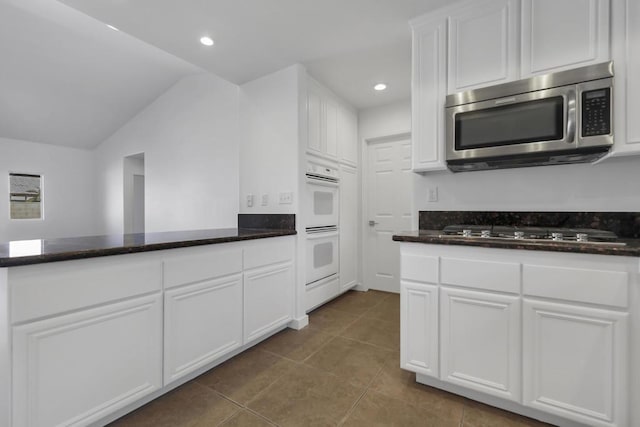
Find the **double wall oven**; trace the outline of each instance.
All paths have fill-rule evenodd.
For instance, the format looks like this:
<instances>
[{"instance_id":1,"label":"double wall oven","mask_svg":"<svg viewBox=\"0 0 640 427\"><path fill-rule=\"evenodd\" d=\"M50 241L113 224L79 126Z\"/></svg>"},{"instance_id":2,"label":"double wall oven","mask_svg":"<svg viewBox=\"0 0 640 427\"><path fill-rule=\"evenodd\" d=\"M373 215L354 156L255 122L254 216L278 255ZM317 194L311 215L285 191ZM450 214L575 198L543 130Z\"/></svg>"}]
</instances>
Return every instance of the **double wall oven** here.
<instances>
[{"instance_id":1,"label":"double wall oven","mask_svg":"<svg viewBox=\"0 0 640 427\"><path fill-rule=\"evenodd\" d=\"M339 264L338 248L339 242L338 224L339 214L339 172L337 168L329 165L309 160L306 171L306 187L304 204L306 225L306 269L305 280L307 287L315 287L331 281L337 279Z\"/></svg>"}]
</instances>

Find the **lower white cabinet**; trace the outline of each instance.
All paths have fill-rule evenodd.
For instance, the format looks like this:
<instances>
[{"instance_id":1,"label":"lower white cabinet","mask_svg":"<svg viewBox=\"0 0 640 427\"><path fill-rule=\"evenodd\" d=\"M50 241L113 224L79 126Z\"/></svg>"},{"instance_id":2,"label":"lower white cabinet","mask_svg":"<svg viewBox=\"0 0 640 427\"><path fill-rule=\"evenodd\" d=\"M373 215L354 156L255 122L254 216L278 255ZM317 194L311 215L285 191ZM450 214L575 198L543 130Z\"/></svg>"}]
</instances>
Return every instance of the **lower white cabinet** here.
<instances>
[{"instance_id":1,"label":"lower white cabinet","mask_svg":"<svg viewBox=\"0 0 640 427\"><path fill-rule=\"evenodd\" d=\"M293 262L283 263L255 269L244 273L244 343L250 342L288 323L292 318L293 308L294 286L295 280Z\"/></svg>"},{"instance_id":2,"label":"lower white cabinet","mask_svg":"<svg viewBox=\"0 0 640 427\"><path fill-rule=\"evenodd\" d=\"M165 291L164 338L164 383L168 384L195 370L208 364L230 351L242 346L243 299L242 274L228 276Z\"/></svg>"},{"instance_id":3,"label":"lower white cabinet","mask_svg":"<svg viewBox=\"0 0 640 427\"><path fill-rule=\"evenodd\" d=\"M506 399L516 401L520 401L520 302L517 296L442 287L440 291L441 311L441 379L462 386Z\"/></svg>"},{"instance_id":4,"label":"lower white cabinet","mask_svg":"<svg viewBox=\"0 0 640 427\"><path fill-rule=\"evenodd\" d=\"M88 425L162 387L162 297L160 293L155 294L20 325L13 328L13 426Z\"/></svg>"},{"instance_id":5,"label":"lower white cabinet","mask_svg":"<svg viewBox=\"0 0 640 427\"><path fill-rule=\"evenodd\" d=\"M422 284L403 280L401 284L401 341L402 345L401 352L401 367L415 372L434 377L438 377L439 373L438 366L438 327L439 323L438 306L438 289L437 285Z\"/></svg>"},{"instance_id":6,"label":"lower white cabinet","mask_svg":"<svg viewBox=\"0 0 640 427\"><path fill-rule=\"evenodd\" d=\"M342 165L340 167L340 201L339 206L340 212L339 261L340 291L343 292L355 286L358 281L358 269L359 265L358 258L358 226L359 222L358 209L358 180L357 169Z\"/></svg>"},{"instance_id":7,"label":"lower white cabinet","mask_svg":"<svg viewBox=\"0 0 640 427\"><path fill-rule=\"evenodd\" d=\"M529 299L524 299L523 367L524 389L524 404L580 422L595 426L628 426L623 396L628 396L627 381L627 355L628 313Z\"/></svg>"}]
</instances>

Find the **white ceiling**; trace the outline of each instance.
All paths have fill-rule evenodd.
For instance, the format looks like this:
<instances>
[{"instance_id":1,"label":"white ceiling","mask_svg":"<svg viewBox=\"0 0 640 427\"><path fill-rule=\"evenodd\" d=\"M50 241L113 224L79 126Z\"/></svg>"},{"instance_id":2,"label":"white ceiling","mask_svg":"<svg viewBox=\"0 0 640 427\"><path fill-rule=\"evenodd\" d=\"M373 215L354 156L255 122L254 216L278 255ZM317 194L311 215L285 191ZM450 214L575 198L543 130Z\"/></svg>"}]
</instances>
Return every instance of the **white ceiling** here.
<instances>
[{"instance_id":1,"label":"white ceiling","mask_svg":"<svg viewBox=\"0 0 640 427\"><path fill-rule=\"evenodd\" d=\"M50 0L0 0L0 137L84 148L95 147L183 76L204 71L197 67L126 34L113 31L100 22L63 4Z\"/></svg>"},{"instance_id":2,"label":"white ceiling","mask_svg":"<svg viewBox=\"0 0 640 427\"><path fill-rule=\"evenodd\" d=\"M408 25L410 19L446 4L450 0L0 0L0 137L91 149L104 140L182 77L207 70L238 85L296 63L303 64L311 75L360 110L410 98L410 35ZM217 43L211 49L197 42L203 34L211 35ZM382 81L390 86L386 92L374 92L371 86ZM120 33L109 29L105 23L119 27Z\"/></svg>"},{"instance_id":3,"label":"white ceiling","mask_svg":"<svg viewBox=\"0 0 640 427\"><path fill-rule=\"evenodd\" d=\"M144 41L237 84L241 84L296 63L305 65L310 74L359 109L381 105L408 98L410 94L410 34L408 24L410 19L453 1L451 0L60 0L102 21L111 24ZM204 47L197 42L204 33L210 35L217 44L211 48ZM383 94L372 91L373 83L385 81L389 87Z\"/></svg>"}]
</instances>

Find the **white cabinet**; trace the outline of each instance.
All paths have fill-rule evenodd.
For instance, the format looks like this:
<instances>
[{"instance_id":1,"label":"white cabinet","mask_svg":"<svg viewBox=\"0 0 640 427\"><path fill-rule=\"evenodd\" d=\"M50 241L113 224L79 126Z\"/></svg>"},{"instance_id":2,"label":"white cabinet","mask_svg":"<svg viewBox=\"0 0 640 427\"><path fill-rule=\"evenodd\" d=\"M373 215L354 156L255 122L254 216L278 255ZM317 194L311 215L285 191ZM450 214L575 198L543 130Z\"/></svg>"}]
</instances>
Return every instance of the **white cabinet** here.
<instances>
[{"instance_id":1,"label":"white cabinet","mask_svg":"<svg viewBox=\"0 0 640 427\"><path fill-rule=\"evenodd\" d=\"M294 260L295 242L293 237L283 237L251 242L246 245L243 256L244 274L244 318L243 339L245 344L269 333L285 325L292 319L294 311L295 274Z\"/></svg>"},{"instance_id":2,"label":"white cabinet","mask_svg":"<svg viewBox=\"0 0 640 427\"><path fill-rule=\"evenodd\" d=\"M522 78L606 61L610 59L609 38L610 15L609 0L522 0Z\"/></svg>"},{"instance_id":3,"label":"white cabinet","mask_svg":"<svg viewBox=\"0 0 640 427\"><path fill-rule=\"evenodd\" d=\"M88 425L162 387L162 298L160 293L20 325L13 328L13 426Z\"/></svg>"},{"instance_id":4,"label":"white cabinet","mask_svg":"<svg viewBox=\"0 0 640 427\"><path fill-rule=\"evenodd\" d=\"M338 107L338 118L337 122L338 136L338 158L340 163L352 166L357 167L359 162L358 137L357 113L344 105Z\"/></svg>"},{"instance_id":5,"label":"white cabinet","mask_svg":"<svg viewBox=\"0 0 640 427\"><path fill-rule=\"evenodd\" d=\"M548 412L592 426L627 426L625 397L628 393L627 382L627 331L628 314L614 311L528 299L524 299L523 354L524 404Z\"/></svg>"},{"instance_id":6,"label":"white cabinet","mask_svg":"<svg viewBox=\"0 0 640 427\"><path fill-rule=\"evenodd\" d=\"M401 279L401 367L408 370L433 377L439 377L438 332L439 323L438 302L438 285L410 282Z\"/></svg>"},{"instance_id":7,"label":"white cabinet","mask_svg":"<svg viewBox=\"0 0 640 427\"><path fill-rule=\"evenodd\" d=\"M164 367L164 383L168 384L213 361L242 345L242 323L243 303L242 274L236 274L213 280L207 280L191 285L170 289L165 292Z\"/></svg>"},{"instance_id":8,"label":"white cabinet","mask_svg":"<svg viewBox=\"0 0 640 427\"><path fill-rule=\"evenodd\" d=\"M358 258L358 231L359 227L358 206L359 195L358 186L358 177L356 169L344 165L340 167L340 220L339 253L340 260L339 265L339 271L341 291L345 291L356 285L358 280L358 269L359 265Z\"/></svg>"},{"instance_id":9,"label":"white cabinet","mask_svg":"<svg viewBox=\"0 0 640 427\"><path fill-rule=\"evenodd\" d=\"M636 120L640 115L640 55L638 44L640 40L640 2L633 0L620 0L612 2L612 40L615 78L614 95L614 119L615 141L614 151L616 155L637 154L640 150L640 120Z\"/></svg>"},{"instance_id":10,"label":"white cabinet","mask_svg":"<svg viewBox=\"0 0 640 427\"><path fill-rule=\"evenodd\" d=\"M505 82L517 79L518 75L518 20L519 2L515 0L488 0L483 1L475 1L450 14L448 18L449 25L448 30L449 35L448 58L448 76L447 81L448 93L452 93Z\"/></svg>"},{"instance_id":11,"label":"white cabinet","mask_svg":"<svg viewBox=\"0 0 640 427\"><path fill-rule=\"evenodd\" d=\"M412 169L416 172L421 172L446 169L444 154L444 103L446 92L446 19L443 17L435 20L427 19L412 22Z\"/></svg>"},{"instance_id":12,"label":"white cabinet","mask_svg":"<svg viewBox=\"0 0 640 427\"><path fill-rule=\"evenodd\" d=\"M440 335L441 339L441 379L467 388L514 401L520 401L520 302L517 296L442 287L440 291L441 313Z\"/></svg>"},{"instance_id":13,"label":"white cabinet","mask_svg":"<svg viewBox=\"0 0 640 427\"><path fill-rule=\"evenodd\" d=\"M308 79L307 102L307 150L309 153L334 160L337 160L338 142L338 132L337 128L338 116L338 106L336 102L329 97L324 89L317 83L311 79Z\"/></svg>"}]
</instances>

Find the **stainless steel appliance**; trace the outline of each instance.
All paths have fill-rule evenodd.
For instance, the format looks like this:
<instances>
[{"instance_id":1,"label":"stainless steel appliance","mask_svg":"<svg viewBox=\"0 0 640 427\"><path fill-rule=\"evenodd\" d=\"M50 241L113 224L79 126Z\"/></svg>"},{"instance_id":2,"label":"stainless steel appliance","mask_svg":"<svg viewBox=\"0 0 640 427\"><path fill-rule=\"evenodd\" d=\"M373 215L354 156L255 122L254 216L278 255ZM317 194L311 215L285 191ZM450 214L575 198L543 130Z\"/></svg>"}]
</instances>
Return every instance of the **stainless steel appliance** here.
<instances>
[{"instance_id":1,"label":"stainless steel appliance","mask_svg":"<svg viewBox=\"0 0 640 427\"><path fill-rule=\"evenodd\" d=\"M517 167L589 162L596 160L606 154L613 144L613 62L599 64L545 75L509 83L449 95L446 99L446 158L448 167L454 172Z\"/></svg>"},{"instance_id":2,"label":"stainless steel appliance","mask_svg":"<svg viewBox=\"0 0 640 427\"><path fill-rule=\"evenodd\" d=\"M607 230L576 228L540 227L491 226L493 225L452 225L445 227L442 231L441 238L478 239L492 239L535 242L556 242L595 245L601 245L624 246L626 243L617 241L617 235Z\"/></svg>"}]
</instances>

